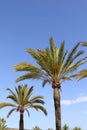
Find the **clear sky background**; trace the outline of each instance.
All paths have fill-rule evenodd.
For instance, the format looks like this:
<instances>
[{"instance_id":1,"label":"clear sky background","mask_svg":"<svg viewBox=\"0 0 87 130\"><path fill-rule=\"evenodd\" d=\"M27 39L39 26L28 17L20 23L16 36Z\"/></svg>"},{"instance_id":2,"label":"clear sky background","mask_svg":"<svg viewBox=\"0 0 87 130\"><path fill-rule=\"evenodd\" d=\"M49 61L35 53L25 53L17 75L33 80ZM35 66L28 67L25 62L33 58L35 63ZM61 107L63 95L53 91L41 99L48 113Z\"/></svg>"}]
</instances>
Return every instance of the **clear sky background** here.
<instances>
[{"instance_id":1,"label":"clear sky background","mask_svg":"<svg viewBox=\"0 0 87 130\"><path fill-rule=\"evenodd\" d=\"M46 85L44 89L41 86L41 81L36 81L28 80L22 81L18 83L15 83L15 79L23 73L21 72L17 72L13 69L13 65L20 62L25 61L35 63L34 59L26 52L26 48L30 48L35 49L39 48L42 49L49 47L49 39L51 35L54 40L56 45L59 46L64 39L66 48L70 50L77 42L82 41L87 41L87 0L2 0L0 3L0 102L7 101L6 97L9 93L5 90L8 87L14 90L14 87L20 85L27 83L29 86L34 85L34 94L38 95L39 94L44 95L45 105L48 111L48 115L47 117L41 112L37 112L34 110L30 110L31 115L30 115L29 119L25 112L24 118L25 122L25 128L30 129L37 125L44 130L50 127L55 129L54 104L53 106L53 92L51 86ZM84 79L78 82L74 80L71 82L66 82L62 84L61 99L62 103L61 107L62 119L62 125L67 124L71 127L78 126L82 128L83 130L87 130L87 79ZM6 116L9 109L5 108L2 110L0 110L0 117L4 117L7 122L7 126L10 127L18 128L19 113L13 113L7 120ZM87 55L87 49L83 49ZM83 68L87 68L87 64L85 64Z\"/></svg>"}]
</instances>

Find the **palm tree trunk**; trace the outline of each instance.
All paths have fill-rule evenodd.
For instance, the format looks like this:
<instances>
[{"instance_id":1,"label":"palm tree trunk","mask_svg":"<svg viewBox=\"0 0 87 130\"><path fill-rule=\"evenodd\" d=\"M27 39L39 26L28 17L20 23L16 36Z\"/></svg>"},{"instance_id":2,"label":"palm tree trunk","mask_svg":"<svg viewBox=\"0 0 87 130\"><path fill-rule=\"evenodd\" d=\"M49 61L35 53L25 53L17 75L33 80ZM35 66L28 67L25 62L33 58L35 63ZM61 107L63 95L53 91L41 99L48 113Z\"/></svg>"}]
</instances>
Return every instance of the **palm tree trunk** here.
<instances>
[{"instance_id":1,"label":"palm tree trunk","mask_svg":"<svg viewBox=\"0 0 87 130\"><path fill-rule=\"evenodd\" d=\"M54 88L53 91L54 89L54 100L55 114L56 126L56 130L61 130L61 113L60 100L60 92L58 88Z\"/></svg>"},{"instance_id":2,"label":"palm tree trunk","mask_svg":"<svg viewBox=\"0 0 87 130\"><path fill-rule=\"evenodd\" d=\"M23 117L23 113L20 112L20 119L19 126L19 130L24 130L24 124Z\"/></svg>"}]
</instances>

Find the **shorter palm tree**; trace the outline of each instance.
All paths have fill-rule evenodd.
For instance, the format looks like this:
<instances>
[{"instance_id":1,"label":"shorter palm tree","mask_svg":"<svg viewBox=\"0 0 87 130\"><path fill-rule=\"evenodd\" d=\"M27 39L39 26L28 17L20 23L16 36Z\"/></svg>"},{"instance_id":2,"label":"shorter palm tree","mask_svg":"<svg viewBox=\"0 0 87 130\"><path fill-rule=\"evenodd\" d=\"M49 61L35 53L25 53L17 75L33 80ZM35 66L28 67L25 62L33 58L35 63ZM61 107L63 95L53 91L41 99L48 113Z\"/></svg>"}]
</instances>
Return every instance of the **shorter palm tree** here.
<instances>
[{"instance_id":1,"label":"shorter palm tree","mask_svg":"<svg viewBox=\"0 0 87 130\"><path fill-rule=\"evenodd\" d=\"M5 130L6 126L6 120L4 118L0 118L0 130Z\"/></svg>"},{"instance_id":2,"label":"shorter palm tree","mask_svg":"<svg viewBox=\"0 0 87 130\"><path fill-rule=\"evenodd\" d=\"M31 130L41 130L43 129L39 128L39 126L36 126Z\"/></svg>"},{"instance_id":3,"label":"shorter palm tree","mask_svg":"<svg viewBox=\"0 0 87 130\"><path fill-rule=\"evenodd\" d=\"M24 126L23 115L25 110L28 114L29 115L30 115L29 110L29 108L33 108L38 111L39 109L43 112L44 112L45 115L47 115L47 111L46 110L43 106L44 102L43 100L43 96L35 96L31 97L33 91L33 87L28 88L28 86L26 85L22 86L18 86L18 88L15 87L15 93L9 88L6 89L10 92L10 93L11 94L6 97L10 99L14 102L12 103L7 102L1 103L0 104L0 108L8 107L9 106L13 108L9 111L9 112L7 116L8 118L12 113L12 112L16 110L18 112L20 112L20 119L19 126L19 130L24 130Z\"/></svg>"},{"instance_id":4,"label":"shorter palm tree","mask_svg":"<svg viewBox=\"0 0 87 130\"><path fill-rule=\"evenodd\" d=\"M54 130L52 128L48 128L47 130Z\"/></svg>"},{"instance_id":5,"label":"shorter palm tree","mask_svg":"<svg viewBox=\"0 0 87 130\"><path fill-rule=\"evenodd\" d=\"M63 130L69 130L69 128L67 124L65 124L62 129Z\"/></svg>"},{"instance_id":6,"label":"shorter palm tree","mask_svg":"<svg viewBox=\"0 0 87 130\"><path fill-rule=\"evenodd\" d=\"M72 129L74 130L83 130L79 127L75 127L75 128Z\"/></svg>"}]
</instances>

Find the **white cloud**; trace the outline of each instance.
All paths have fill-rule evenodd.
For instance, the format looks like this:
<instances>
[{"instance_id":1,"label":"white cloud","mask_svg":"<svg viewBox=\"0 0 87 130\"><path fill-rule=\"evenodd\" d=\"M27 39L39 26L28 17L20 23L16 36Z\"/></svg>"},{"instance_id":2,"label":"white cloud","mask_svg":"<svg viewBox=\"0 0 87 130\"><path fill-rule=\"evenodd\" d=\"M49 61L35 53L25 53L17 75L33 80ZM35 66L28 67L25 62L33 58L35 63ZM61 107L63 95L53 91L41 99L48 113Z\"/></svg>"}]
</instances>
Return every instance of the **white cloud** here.
<instances>
[{"instance_id":1,"label":"white cloud","mask_svg":"<svg viewBox=\"0 0 87 130\"><path fill-rule=\"evenodd\" d=\"M82 96L74 100L63 100L61 101L61 105L68 105L80 103L85 102L87 102L87 96Z\"/></svg>"}]
</instances>

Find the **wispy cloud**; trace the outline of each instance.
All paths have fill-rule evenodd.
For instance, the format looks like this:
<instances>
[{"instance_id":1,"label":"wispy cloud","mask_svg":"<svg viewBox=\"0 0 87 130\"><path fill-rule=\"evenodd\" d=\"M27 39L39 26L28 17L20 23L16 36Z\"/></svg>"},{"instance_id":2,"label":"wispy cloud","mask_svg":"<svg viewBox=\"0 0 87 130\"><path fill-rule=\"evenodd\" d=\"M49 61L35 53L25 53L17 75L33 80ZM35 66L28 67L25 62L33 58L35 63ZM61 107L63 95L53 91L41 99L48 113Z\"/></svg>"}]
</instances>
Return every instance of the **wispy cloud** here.
<instances>
[{"instance_id":1,"label":"wispy cloud","mask_svg":"<svg viewBox=\"0 0 87 130\"><path fill-rule=\"evenodd\" d=\"M87 96L82 96L80 97L79 97L74 100L63 100L61 101L61 105L70 105L79 103L86 102L87 102Z\"/></svg>"}]
</instances>

